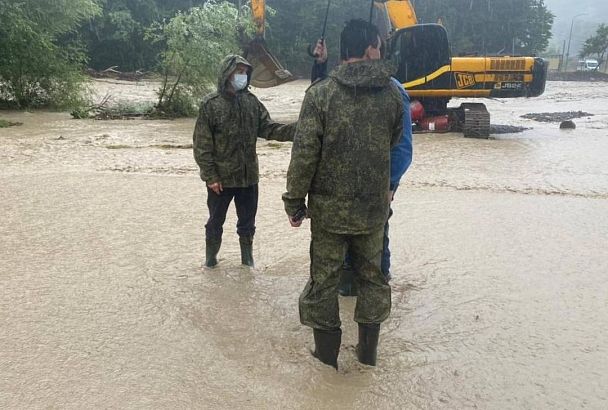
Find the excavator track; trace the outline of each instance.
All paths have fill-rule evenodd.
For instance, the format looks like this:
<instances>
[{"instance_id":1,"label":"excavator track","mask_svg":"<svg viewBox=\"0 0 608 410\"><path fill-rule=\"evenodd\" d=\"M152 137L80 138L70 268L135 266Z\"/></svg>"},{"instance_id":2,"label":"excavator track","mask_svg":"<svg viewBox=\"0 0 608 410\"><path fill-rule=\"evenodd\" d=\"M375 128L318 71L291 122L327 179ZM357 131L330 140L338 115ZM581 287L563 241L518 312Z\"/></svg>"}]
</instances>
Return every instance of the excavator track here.
<instances>
[{"instance_id":1,"label":"excavator track","mask_svg":"<svg viewBox=\"0 0 608 410\"><path fill-rule=\"evenodd\" d=\"M484 104L478 103L463 103L460 107L462 111L462 129L464 137L473 138L489 138L490 132L490 115Z\"/></svg>"}]
</instances>

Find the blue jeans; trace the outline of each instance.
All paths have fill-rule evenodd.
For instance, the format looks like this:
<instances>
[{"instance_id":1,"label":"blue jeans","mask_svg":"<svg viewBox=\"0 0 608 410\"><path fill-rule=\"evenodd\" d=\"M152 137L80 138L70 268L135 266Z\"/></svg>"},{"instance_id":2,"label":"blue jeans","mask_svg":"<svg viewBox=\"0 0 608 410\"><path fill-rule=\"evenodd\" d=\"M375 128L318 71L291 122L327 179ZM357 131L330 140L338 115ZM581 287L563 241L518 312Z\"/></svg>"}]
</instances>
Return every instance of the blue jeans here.
<instances>
[{"instance_id":1,"label":"blue jeans","mask_svg":"<svg viewBox=\"0 0 608 410\"><path fill-rule=\"evenodd\" d=\"M388 282L391 278L390 271L391 262L390 261L391 253L389 247L389 222L388 222L393 214L392 208L389 208L389 214L386 222L384 228L383 248L381 264L381 270Z\"/></svg>"}]
</instances>

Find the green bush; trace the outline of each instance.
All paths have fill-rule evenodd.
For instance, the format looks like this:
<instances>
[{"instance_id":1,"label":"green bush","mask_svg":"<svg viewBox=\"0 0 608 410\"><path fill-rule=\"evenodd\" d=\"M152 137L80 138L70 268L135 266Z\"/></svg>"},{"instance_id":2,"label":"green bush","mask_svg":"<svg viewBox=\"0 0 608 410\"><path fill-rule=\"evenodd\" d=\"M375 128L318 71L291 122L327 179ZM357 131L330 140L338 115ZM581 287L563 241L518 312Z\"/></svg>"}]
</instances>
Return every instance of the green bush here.
<instances>
[{"instance_id":1,"label":"green bush","mask_svg":"<svg viewBox=\"0 0 608 410\"><path fill-rule=\"evenodd\" d=\"M86 53L72 34L80 24L96 14L100 10L94 0L31 0L20 2L9 0L0 0L0 103L18 108L49 106L61 108L80 104L86 91L85 80L82 69L86 60Z\"/></svg>"},{"instance_id":2,"label":"green bush","mask_svg":"<svg viewBox=\"0 0 608 410\"><path fill-rule=\"evenodd\" d=\"M196 114L196 107L202 96L215 88L219 63L226 54L240 52L236 28L238 17L238 10L234 5L226 1L220 2L210 0L201 7L195 7L184 13L179 13L165 25L156 25L154 30L149 32L148 38L166 45L166 49L161 54L161 71L163 75L162 85L158 93L157 111L164 114L179 116Z\"/></svg>"}]
</instances>

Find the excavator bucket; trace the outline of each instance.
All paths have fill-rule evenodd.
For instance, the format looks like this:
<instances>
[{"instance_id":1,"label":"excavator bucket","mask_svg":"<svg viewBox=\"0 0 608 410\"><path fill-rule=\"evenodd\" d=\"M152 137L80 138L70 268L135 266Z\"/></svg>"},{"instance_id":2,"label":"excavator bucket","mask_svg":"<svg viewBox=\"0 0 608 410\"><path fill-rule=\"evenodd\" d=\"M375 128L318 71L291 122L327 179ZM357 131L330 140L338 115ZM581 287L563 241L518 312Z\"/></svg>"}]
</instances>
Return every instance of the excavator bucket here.
<instances>
[{"instance_id":1,"label":"excavator bucket","mask_svg":"<svg viewBox=\"0 0 608 410\"><path fill-rule=\"evenodd\" d=\"M256 27L256 37L245 46L244 56L254 67L250 83L255 87L262 88L267 88L272 87L294 80L294 76L280 64L280 63L267 48L264 40L265 22L265 0L252 0L251 3L253 21Z\"/></svg>"},{"instance_id":2,"label":"excavator bucket","mask_svg":"<svg viewBox=\"0 0 608 410\"><path fill-rule=\"evenodd\" d=\"M263 39L257 38L248 44L245 54L245 58L251 63L254 69L250 81L251 85L258 88L266 88L273 87L291 81L295 79L293 75L281 65L279 61L273 56L267 48Z\"/></svg>"}]
</instances>

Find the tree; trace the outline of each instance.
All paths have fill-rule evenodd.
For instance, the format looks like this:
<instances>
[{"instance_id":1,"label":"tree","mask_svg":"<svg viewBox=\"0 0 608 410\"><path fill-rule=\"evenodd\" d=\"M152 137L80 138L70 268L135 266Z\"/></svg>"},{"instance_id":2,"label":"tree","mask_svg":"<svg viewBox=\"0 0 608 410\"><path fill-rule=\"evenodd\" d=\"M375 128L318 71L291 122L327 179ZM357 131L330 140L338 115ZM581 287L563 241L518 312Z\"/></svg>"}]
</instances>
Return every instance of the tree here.
<instances>
[{"instance_id":1,"label":"tree","mask_svg":"<svg viewBox=\"0 0 608 410\"><path fill-rule=\"evenodd\" d=\"M553 17L542 0L412 0L420 23L435 23L441 20L448 32L453 54L497 54L501 53L530 54L537 54L547 47L553 21ZM267 43L274 54L291 72L307 76L312 62L306 51L307 46L321 35L327 0L268 0L268 4L276 10L276 15L268 18L270 27L267 31ZM336 58L339 45L339 34L345 22L352 18L368 19L370 2L365 0L332 0L329 14L326 37L330 52L330 57Z\"/></svg>"},{"instance_id":2,"label":"tree","mask_svg":"<svg viewBox=\"0 0 608 410\"><path fill-rule=\"evenodd\" d=\"M154 30L150 32L148 38L166 45L166 49L161 54L161 69L163 73L163 80L156 109L166 114L179 115L192 115L196 104L202 96L213 88L216 82L219 64L226 54L239 52L236 28L238 11L236 7L228 2L219 2L210 0L201 7L195 7L186 12L180 12L166 24L157 24Z\"/></svg>"},{"instance_id":3,"label":"tree","mask_svg":"<svg viewBox=\"0 0 608 410\"><path fill-rule=\"evenodd\" d=\"M608 25L604 24L600 24L594 35L585 40L582 51L580 53L580 57L583 58L592 56L596 56L598 61L600 65L605 62L606 54L608 51Z\"/></svg>"},{"instance_id":4,"label":"tree","mask_svg":"<svg viewBox=\"0 0 608 410\"><path fill-rule=\"evenodd\" d=\"M8 0L0 0L0 100L18 108L47 105L60 106L70 106L80 99L84 80L82 68L87 57L81 45L72 36L80 24L95 15L99 9L93 0L26 0L19 2Z\"/></svg>"},{"instance_id":5,"label":"tree","mask_svg":"<svg viewBox=\"0 0 608 410\"><path fill-rule=\"evenodd\" d=\"M546 48L551 35L551 29L553 22L553 16L542 0L429 0L422 2L414 2L420 22L433 23L441 19L448 32L454 54L466 53L489 54L511 53L520 54L538 54Z\"/></svg>"},{"instance_id":6,"label":"tree","mask_svg":"<svg viewBox=\"0 0 608 410\"><path fill-rule=\"evenodd\" d=\"M104 69L111 66L118 66L121 71L150 70L154 69L158 63L158 54L163 50L163 45L159 43L153 44L146 39L146 33L152 25L161 23L172 18L179 12L185 12L193 7L202 6L207 0L97 0L102 9L102 13L88 24L82 27L81 34L87 43L90 59L90 66L96 69Z\"/></svg>"},{"instance_id":7,"label":"tree","mask_svg":"<svg viewBox=\"0 0 608 410\"><path fill-rule=\"evenodd\" d=\"M268 17L269 27L266 32L266 39L270 49L274 53L284 66L293 72L302 75L309 75L312 60L307 51L308 46L316 41L322 34L323 26L328 0L268 0L267 4L275 10L276 14ZM330 51L330 59L337 60L339 45L339 36L345 22L353 18L369 19L369 1L363 0L331 0L325 37Z\"/></svg>"}]
</instances>

